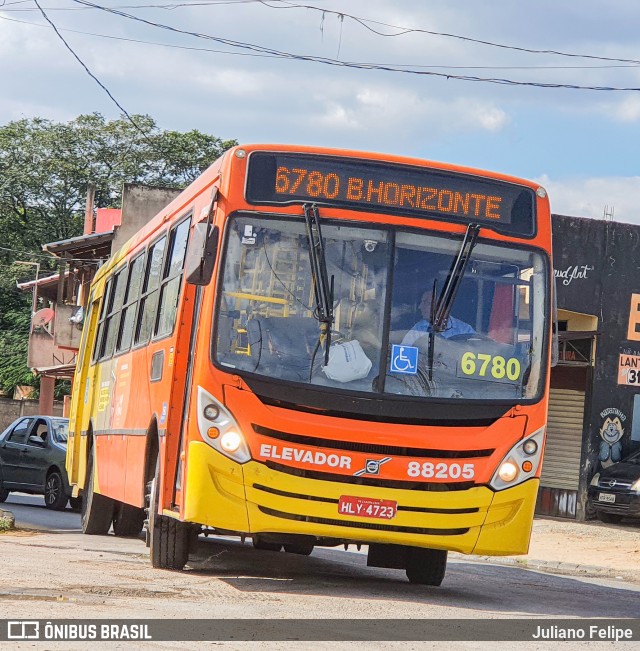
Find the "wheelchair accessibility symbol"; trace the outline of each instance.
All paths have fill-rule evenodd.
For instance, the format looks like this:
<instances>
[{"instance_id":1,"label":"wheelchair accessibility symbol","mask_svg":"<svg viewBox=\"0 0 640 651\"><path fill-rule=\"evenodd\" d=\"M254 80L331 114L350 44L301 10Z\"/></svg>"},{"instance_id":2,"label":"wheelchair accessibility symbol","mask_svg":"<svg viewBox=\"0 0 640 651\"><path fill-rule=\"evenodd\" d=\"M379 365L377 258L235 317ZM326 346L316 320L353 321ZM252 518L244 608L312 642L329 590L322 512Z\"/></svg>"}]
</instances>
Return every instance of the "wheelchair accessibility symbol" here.
<instances>
[{"instance_id":1,"label":"wheelchair accessibility symbol","mask_svg":"<svg viewBox=\"0 0 640 651\"><path fill-rule=\"evenodd\" d=\"M398 345L392 345L391 363L390 372L394 373L417 374L418 358L419 349L417 347Z\"/></svg>"}]
</instances>

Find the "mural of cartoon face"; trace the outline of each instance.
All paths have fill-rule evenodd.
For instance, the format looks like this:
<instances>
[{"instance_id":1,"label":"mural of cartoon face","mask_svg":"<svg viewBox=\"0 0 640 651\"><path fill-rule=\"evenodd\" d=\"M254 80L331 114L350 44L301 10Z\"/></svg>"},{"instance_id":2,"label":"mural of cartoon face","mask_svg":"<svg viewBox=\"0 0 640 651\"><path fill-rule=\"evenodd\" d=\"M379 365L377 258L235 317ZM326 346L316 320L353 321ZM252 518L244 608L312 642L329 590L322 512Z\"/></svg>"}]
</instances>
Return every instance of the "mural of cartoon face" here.
<instances>
[{"instance_id":1,"label":"mural of cartoon face","mask_svg":"<svg viewBox=\"0 0 640 651\"><path fill-rule=\"evenodd\" d=\"M607 417L604 421L599 433L603 440L600 446L599 458L602 463L603 468L607 467L619 461L622 455L622 445L620 441L624 433L624 429L620 418L616 416L613 418Z\"/></svg>"}]
</instances>

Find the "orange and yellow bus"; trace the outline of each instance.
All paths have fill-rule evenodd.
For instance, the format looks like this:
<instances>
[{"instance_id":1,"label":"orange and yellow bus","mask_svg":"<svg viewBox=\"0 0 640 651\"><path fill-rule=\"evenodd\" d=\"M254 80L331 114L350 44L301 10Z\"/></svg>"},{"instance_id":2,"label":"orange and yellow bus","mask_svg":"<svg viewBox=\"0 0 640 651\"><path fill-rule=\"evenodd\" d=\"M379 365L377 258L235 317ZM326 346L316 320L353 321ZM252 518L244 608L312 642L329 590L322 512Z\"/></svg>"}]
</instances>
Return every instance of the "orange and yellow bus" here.
<instances>
[{"instance_id":1,"label":"orange and yellow bus","mask_svg":"<svg viewBox=\"0 0 640 651\"><path fill-rule=\"evenodd\" d=\"M231 148L102 266L93 282L73 387L67 466L74 496L82 496L82 528L88 534L138 535L145 529L153 567L182 569L199 532L249 537L258 549L309 555L315 546L367 544L369 566L404 569L410 582L439 586L444 576L448 550L469 554L506 555L527 553L542 461L552 345L551 228L547 192L537 184L497 173L389 155L283 145L253 145Z\"/></svg>"}]
</instances>

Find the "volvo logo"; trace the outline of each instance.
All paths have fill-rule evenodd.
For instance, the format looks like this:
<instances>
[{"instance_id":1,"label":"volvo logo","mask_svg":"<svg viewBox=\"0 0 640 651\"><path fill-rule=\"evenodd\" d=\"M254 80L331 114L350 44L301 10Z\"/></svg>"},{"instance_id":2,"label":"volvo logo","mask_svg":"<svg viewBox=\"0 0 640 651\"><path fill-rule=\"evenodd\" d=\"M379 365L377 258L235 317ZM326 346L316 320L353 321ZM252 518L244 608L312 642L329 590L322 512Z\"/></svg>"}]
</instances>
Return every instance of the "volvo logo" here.
<instances>
[{"instance_id":1,"label":"volvo logo","mask_svg":"<svg viewBox=\"0 0 640 651\"><path fill-rule=\"evenodd\" d=\"M385 463L391 460L391 457L386 457L379 460L366 459L364 468L355 472L353 476L372 475L378 475L380 471L380 467Z\"/></svg>"},{"instance_id":2,"label":"volvo logo","mask_svg":"<svg viewBox=\"0 0 640 651\"><path fill-rule=\"evenodd\" d=\"M612 488L616 485L617 482L616 479L611 479L603 483L605 484Z\"/></svg>"}]
</instances>

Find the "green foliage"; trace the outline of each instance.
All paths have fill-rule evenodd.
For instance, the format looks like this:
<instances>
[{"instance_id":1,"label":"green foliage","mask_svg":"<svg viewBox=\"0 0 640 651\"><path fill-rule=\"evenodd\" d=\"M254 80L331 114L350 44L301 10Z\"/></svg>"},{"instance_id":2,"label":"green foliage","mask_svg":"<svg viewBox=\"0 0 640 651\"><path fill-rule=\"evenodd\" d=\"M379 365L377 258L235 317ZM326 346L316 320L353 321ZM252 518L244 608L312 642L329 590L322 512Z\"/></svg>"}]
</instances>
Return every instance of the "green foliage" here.
<instances>
[{"instance_id":1,"label":"green foliage","mask_svg":"<svg viewBox=\"0 0 640 651\"><path fill-rule=\"evenodd\" d=\"M30 297L15 290L15 280L18 273L25 277L24 268L6 274L4 265L17 260L38 259L46 270L46 260L29 256L42 253L42 245L82 234L87 187L90 182L96 186L95 207L120 207L123 183L138 183L162 187L184 187L192 181L226 150L237 143L193 130L185 133L160 130L152 118L145 115L131 116L138 127L125 118L109 121L95 112L63 124L39 118L17 120L0 127L0 277L0 388L9 392L18 384L38 384L25 364L30 312Z\"/></svg>"},{"instance_id":2,"label":"green foliage","mask_svg":"<svg viewBox=\"0 0 640 651\"><path fill-rule=\"evenodd\" d=\"M0 390L11 393L16 385L26 385L35 386L37 380L27 366L27 350L31 308L31 296L19 291L16 286L16 279L18 271L15 267L0 267L0 333Z\"/></svg>"}]
</instances>

